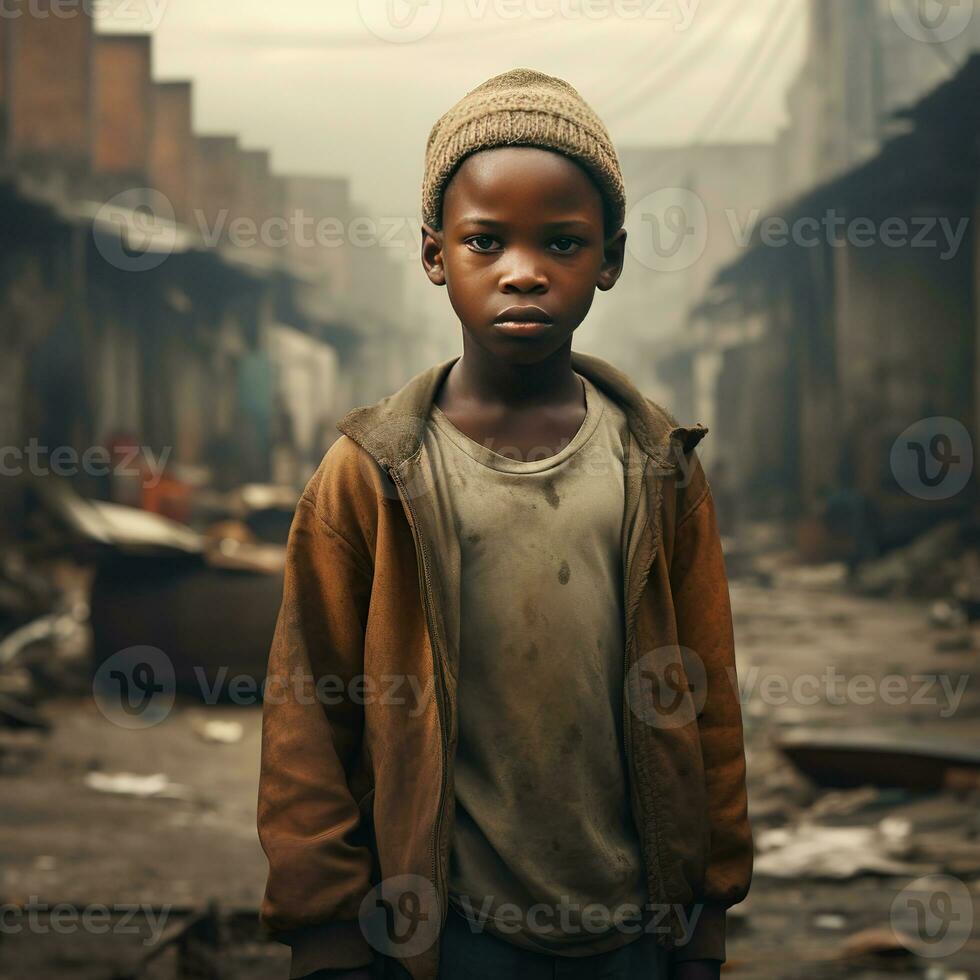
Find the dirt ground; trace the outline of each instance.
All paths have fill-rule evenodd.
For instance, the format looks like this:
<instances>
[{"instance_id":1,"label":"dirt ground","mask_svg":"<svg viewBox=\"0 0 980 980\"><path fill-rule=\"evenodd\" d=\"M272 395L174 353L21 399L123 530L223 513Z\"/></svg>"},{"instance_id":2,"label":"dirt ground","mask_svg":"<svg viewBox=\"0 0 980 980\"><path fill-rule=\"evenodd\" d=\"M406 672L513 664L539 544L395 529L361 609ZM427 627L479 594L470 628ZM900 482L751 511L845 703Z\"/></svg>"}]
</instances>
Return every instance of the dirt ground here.
<instances>
[{"instance_id":1,"label":"dirt ground","mask_svg":"<svg viewBox=\"0 0 980 980\"><path fill-rule=\"evenodd\" d=\"M773 745L777 737L801 727L836 730L874 726L875 731L946 737L976 747L980 730L980 700L973 675L980 652L980 637L968 626L931 626L927 603L880 601L789 585L769 589L733 581L732 588L747 737L752 818L761 864L748 899L731 917L728 975L734 978L911 977L952 980L980 977L980 818L976 791L922 793L865 787L839 791L818 788L799 775ZM132 920L140 928L99 933L79 926L63 909L61 929L31 926L11 908L34 905L109 906L114 924L133 906L175 906L169 926L187 909L215 900L223 910L255 910L261 897L266 866L254 825L260 734L260 707L214 707L182 701L163 723L129 732L109 723L89 697L61 697L44 702L43 712L54 723L50 736L4 736L0 782L0 879L5 918L0 934L0 976L15 978L110 978L126 963L132 977L155 925L142 910ZM943 944L894 940L894 904L910 884L937 873L961 881L967 900L958 891L934 909L955 924ZM794 678L823 677L830 666L844 688L856 675L868 675L876 693L887 676L934 677L931 694L918 679L903 704L876 694L836 705L837 696L793 694ZM228 978L287 977L288 953L280 945L256 943L246 928L223 961ZM172 784L165 795L143 798L97 791L85 782L90 773L164 774ZM207 742L199 732L209 720L241 722L242 738L231 744ZM172 953L138 973L149 978L177 976Z\"/></svg>"}]
</instances>

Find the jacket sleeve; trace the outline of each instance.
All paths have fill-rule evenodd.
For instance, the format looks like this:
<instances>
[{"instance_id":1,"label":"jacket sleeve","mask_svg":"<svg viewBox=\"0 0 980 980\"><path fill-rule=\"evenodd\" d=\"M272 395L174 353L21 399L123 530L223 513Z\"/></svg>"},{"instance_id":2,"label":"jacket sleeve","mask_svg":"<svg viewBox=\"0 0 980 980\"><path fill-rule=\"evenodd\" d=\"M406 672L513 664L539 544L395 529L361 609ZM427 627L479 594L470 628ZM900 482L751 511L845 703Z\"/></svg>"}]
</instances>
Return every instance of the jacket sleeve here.
<instances>
[{"instance_id":1,"label":"jacket sleeve","mask_svg":"<svg viewBox=\"0 0 980 980\"><path fill-rule=\"evenodd\" d=\"M363 704L348 694L358 688L350 682L363 673L363 641L372 580L372 561L350 542L354 535L340 532L309 487L299 502L288 538L283 597L269 657L264 703L257 821L259 837L270 866L260 919L274 938L291 946L293 979L324 968L349 969L370 964L374 956L358 925L359 907L371 886L372 856L360 830L360 810L349 786L349 776L360 750L363 727Z\"/></svg>"},{"instance_id":2,"label":"jacket sleeve","mask_svg":"<svg viewBox=\"0 0 980 980\"><path fill-rule=\"evenodd\" d=\"M706 785L710 843L703 893L693 910L699 913L688 941L675 948L674 961L701 959L725 960L726 909L744 899L749 887L753 860L752 838L748 821L742 719L735 664L733 628L728 584L713 498L696 453L692 450L688 458L688 484L679 499L670 574L678 633L678 643L699 655L705 670L704 702L698 721Z\"/></svg>"}]
</instances>

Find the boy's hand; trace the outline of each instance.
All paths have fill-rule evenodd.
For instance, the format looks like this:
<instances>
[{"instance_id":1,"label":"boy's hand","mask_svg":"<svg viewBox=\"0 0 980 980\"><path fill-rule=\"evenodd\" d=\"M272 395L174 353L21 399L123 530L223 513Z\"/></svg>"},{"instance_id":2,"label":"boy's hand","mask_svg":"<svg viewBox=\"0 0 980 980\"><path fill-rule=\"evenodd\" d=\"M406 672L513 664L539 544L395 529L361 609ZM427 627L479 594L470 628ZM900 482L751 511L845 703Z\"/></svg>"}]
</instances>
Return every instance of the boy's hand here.
<instances>
[{"instance_id":1,"label":"boy's hand","mask_svg":"<svg viewBox=\"0 0 980 980\"><path fill-rule=\"evenodd\" d=\"M679 962L674 966L671 972L671 980L719 980L721 964L718 960L692 960Z\"/></svg>"}]
</instances>

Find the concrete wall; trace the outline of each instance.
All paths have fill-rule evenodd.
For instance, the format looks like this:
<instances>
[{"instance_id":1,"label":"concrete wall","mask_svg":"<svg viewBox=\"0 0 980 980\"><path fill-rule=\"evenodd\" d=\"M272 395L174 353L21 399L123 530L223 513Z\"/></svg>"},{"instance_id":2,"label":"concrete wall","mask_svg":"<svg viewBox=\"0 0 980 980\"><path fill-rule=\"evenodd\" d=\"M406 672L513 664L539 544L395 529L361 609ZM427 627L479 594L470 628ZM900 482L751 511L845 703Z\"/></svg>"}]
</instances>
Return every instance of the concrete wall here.
<instances>
[{"instance_id":1,"label":"concrete wall","mask_svg":"<svg viewBox=\"0 0 980 980\"><path fill-rule=\"evenodd\" d=\"M225 239L228 233L228 225L237 212L240 191L239 150L238 137L229 135L197 136L194 144L193 179L194 225L203 222L202 232L213 230Z\"/></svg>"},{"instance_id":2,"label":"concrete wall","mask_svg":"<svg viewBox=\"0 0 980 980\"><path fill-rule=\"evenodd\" d=\"M731 347L723 352L717 387L718 401L726 407L715 421L709 438L715 443L714 465L723 467L725 489L735 498L729 505L728 520L748 520L792 515L797 505L797 392L791 367L790 338L772 323L766 336L757 341Z\"/></svg>"},{"instance_id":3,"label":"concrete wall","mask_svg":"<svg viewBox=\"0 0 980 980\"><path fill-rule=\"evenodd\" d=\"M870 248L845 247L836 251L836 349L842 436L853 450L850 462L857 486L875 497L884 510L908 508L911 499L896 485L889 468L889 453L894 440L910 425L923 418L949 416L973 426L975 348L973 260L972 249L966 244L945 260L939 248L893 248L878 244Z\"/></svg>"},{"instance_id":4,"label":"concrete wall","mask_svg":"<svg viewBox=\"0 0 980 980\"><path fill-rule=\"evenodd\" d=\"M148 173L150 184L170 201L178 221L187 224L191 222L192 169L194 149L194 139L192 125L192 83L188 81L155 82L151 90L152 110L148 162Z\"/></svg>"},{"instance_id":5,"label":"concrete wall","mask_svg":"<svg viewBox=\"0 0 980 980\"><path fill-rule=\"evenodd\" d=\"M71 8L69 16L52 14L49 0L34 0L33 9L37 13L4 20L4 30L9 35L5 54L8 61L4 86L7 92L8 122L8 153L14 160L42 162L45 157L56 158L60 168L87 168L91 157L92 105L92 22L83 5Z\"/></svg>"},{"instance_id":6,"label":"concrete wall","mask_svg":"<svg viewBox=\"0 0 980 980\"><path fill-rule=\"evenodd\" d=\"M94 118L92 170L97 175L121 175L138 180L147 172L152 124L151 71L151 42L149 36L108 35L95 38L93 50L93 92Z\"/></svg>"},{"instance_id":7,"label":"concrete wall","mask_svg":"<svg viewBox=\"0 0 980 980\"><path fill-rule=\"evenodd\" d=\"M239 209L241 214L252 219L258 227L281 214L281 190L279 182L272 177L270 171L270 155L268 150L242 149L239 156L240 186Z\"/></svg>"}]
</instances>

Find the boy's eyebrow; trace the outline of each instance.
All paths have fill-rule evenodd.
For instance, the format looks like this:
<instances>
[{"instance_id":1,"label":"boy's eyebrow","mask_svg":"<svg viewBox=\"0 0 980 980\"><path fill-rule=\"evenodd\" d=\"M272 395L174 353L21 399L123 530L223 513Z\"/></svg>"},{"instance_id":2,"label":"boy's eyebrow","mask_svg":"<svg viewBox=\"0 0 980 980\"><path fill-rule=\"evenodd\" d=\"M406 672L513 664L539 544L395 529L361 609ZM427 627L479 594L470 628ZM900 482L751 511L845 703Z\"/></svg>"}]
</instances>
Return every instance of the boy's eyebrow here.
<instances>
[{"instance_id":1,"label":"boy's eyebrow","mask_svg":"<svg viewBox=\"0 0 980 980\"><path fill-rule=\"evenodd\" d=\"M475 216L465 216L459 219L459 224L475 224L490 227L503 227L505 223L492 219Z\"/></svg>"},{"instance_id":2,"label":"boy's eyebrow","mask_svg":"<svg viewBox=\"0 0 980 980\"><path fill-rule=\"evenodd\" d=\"M593 223L581 218L570 217L565 219L542 223L542 228L547 229L566 228L570 226L575 226L583 228L591 228ZM502 228L507 227L507 222L479 216L465 216L457 220L461 224L473 224L493 228Z\"/></svg>"}]
</instances>

